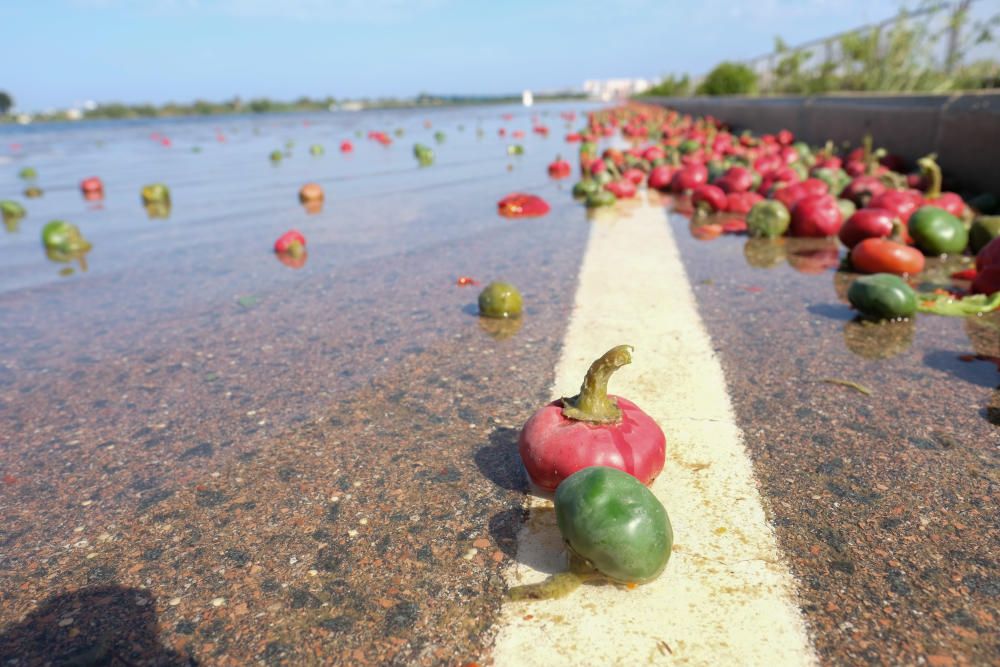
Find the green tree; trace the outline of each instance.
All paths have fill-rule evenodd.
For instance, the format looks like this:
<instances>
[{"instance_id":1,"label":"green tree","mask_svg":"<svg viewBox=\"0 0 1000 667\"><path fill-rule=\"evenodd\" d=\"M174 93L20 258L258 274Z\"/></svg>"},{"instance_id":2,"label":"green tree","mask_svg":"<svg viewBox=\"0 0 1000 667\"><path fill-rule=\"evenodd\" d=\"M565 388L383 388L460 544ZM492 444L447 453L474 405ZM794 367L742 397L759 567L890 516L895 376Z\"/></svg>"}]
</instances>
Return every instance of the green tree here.
<instances>
[{"instance_id":1,"label":"green tree","mask_svg":"<svg viewBox=\"0 0 1000 667\"><path fill-rule=\"evenodd\" d=\"M715 67L705 78L697 88L697 93L704 95L732 95L751 94L756 92L757 76L755 72L745 65L739 63L723 62Z\"/></svg>"},{"instance_id":2,"label":"green tree","mask_svg":"<svg viewBox=\"0 0 1000 667\"><path fill-rule=\"evenodd\" d=\"M687 74L678 78L673 75L664 78L661 82L644 93L643 96L655 96L678 97L687 96L691 94L691 83Z\"/></svg>"},{"instance_id":3,"label":"green tree","mask_svg":"<svg viewBox=\"0 0 1000 667\"><path fill-rule=\"evenodd\" d=\"M4 91L0 91L0 114L5 114L12 108L14 104L14 100L8 93Z\"/></svg>"}]
</instances>

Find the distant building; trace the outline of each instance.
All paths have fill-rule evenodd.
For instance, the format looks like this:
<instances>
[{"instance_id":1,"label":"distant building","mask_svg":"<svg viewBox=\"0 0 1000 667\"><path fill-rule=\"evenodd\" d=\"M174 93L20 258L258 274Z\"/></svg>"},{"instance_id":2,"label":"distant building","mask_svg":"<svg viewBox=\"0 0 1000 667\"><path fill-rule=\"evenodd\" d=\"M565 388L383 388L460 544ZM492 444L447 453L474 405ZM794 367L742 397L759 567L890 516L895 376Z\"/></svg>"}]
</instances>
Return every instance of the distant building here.
<instances>
[{"instance_id":1,"label":"distant building","mask_svg":"<svg viewBox=\"0 0 1000 667\"><path fill-rule=\"evenodd\" d=\"M621 99L644 92L654 86L651 81L644 79L610 79L606 80L591 80L585 81L583 87L584 91L589 97L605 101Z\"/></svg>"}]
</instances>

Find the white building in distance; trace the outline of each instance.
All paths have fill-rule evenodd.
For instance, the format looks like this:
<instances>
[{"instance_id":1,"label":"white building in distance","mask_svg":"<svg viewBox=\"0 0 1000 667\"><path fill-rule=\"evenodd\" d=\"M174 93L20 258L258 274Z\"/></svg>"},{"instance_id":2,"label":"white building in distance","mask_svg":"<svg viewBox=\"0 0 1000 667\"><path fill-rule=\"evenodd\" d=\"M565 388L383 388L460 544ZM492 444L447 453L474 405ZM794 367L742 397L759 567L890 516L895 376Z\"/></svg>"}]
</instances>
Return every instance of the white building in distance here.
<instances>
[{"instance_id":1,"label":"white building in distance","mask_svg":"<svg viewBox=\"0 0 1000 667\"><path fill-rule=\"evenodd\" d=\"M628 79L586 80L583 85L583 90L589 97L605 101L621 99L644 92L652 87L653 83L646 79Z\"/></svg>"}]
</instances>

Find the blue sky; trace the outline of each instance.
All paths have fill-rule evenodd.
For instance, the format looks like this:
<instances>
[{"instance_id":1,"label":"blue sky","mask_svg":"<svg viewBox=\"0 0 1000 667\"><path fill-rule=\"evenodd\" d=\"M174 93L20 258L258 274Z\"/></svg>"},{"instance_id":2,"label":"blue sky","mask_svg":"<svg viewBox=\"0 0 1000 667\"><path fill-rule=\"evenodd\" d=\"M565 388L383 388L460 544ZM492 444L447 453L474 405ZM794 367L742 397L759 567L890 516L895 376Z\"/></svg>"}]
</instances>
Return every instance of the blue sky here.
<instances>
[{"instance_id":1,"label":"blue sky","mask_svg":"<svg viewBox=\"0 0 1000 667\"><path fill-rule=\"evenodd\" d=\"M674 72L704 73L720 60L748 58L769 51L777 34L794 44L895 15L901 4L894 0L604 0L57 0L1 0L0 17L5 36L0 42L0 89L9 91L23 111L63 107L85 100L139 102L266 96L288 100L302 95L347 97L408 96L421 92L493 94L572 87L589 78L657 77Z\"/></svg>"}]
</instances>

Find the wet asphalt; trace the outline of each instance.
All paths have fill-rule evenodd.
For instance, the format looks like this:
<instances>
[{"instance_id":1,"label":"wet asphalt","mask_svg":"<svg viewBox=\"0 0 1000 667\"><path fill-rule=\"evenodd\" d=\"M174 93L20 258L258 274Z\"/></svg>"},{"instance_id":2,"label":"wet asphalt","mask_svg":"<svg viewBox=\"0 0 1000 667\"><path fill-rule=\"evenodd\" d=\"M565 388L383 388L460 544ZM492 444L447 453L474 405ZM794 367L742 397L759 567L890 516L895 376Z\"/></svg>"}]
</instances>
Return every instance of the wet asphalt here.
<instances>
[{"instance_id":1,"label":"wet asphalt","mask_svg":"<svg viewBox=\"0 0 1000 667\"><path fill-rule=\"evenodd\" d=\"M377 115L227 121L217 142L215 125L192 123L153 127L174 137L170 150L149 141L147 126L102 127L23 138L25 156L3 165L3 197L18 193L17 167L37 165L46 195L27 202L30 216L0 240L4 275L0 280L0 516L0 654L8 664L113 664L457 664L490 662L488 650L527 490L514 445L520 424L548 398L590 225L597 224L543 168L559 152L569 155L556 107L540 118L553 129L548 139L533 134L526 111L485 108ZM800 603L820 656L828 664L993 664L1000 654L996 516L1000 399L1000 316L960 319L921 316L912 322L868 326L856 322L844 298L850 276L832 271L827 247L796 243L759 244L738 236L699 241L681 216L669 220L726 378L767 509L799 588ZM77 222L94 245L85 271L47 262L36 239L42 224L55 216ZM456 285L459 276L514 282L523 292L527 310L520 322L483 321L475 315L476 287ZM496 216L495 201L516 189L541 194L553 207L545 219L509 220ZM175 190L169 219L148 219L136 200L141 183L161 179ZM289 226L308 237L308 260L297 271L276 261L269 246ZM449 134L433 167L417 169L410 147L442 128ZM103 176L109 191L101 209L82 201L74 182L93 173ZM328 191L323 212L310 215L295 201L298 186L316 180ZM388 149L353 135L360 128L406 131ZM293 139L290 158L272 167L266 155ZM351 158L335 151L342 137L357 145ZM522 141L496 135L499 127L526 131ZM327 155L311 159L305 148L322 141ZM506 145L524 142L527 154L509 158Z\"/></svg>"}]
</instances>

